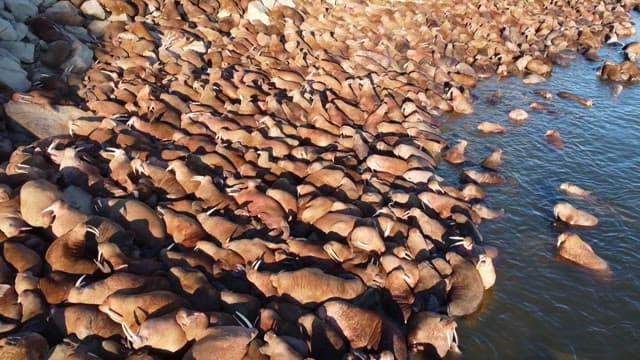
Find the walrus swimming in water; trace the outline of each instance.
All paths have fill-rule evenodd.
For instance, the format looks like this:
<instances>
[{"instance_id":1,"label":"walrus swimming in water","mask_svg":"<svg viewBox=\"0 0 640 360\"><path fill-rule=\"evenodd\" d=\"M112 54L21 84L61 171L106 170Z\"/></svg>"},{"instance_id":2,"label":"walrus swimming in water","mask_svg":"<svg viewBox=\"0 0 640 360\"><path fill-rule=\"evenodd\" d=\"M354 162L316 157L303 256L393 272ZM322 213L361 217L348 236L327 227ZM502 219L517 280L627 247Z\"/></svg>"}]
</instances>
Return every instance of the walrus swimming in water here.
<instances>
[{"instance_id":1,"label":"walrus swimming in water","mask_svg":"<svg viewBox=\"0 0 640 360\"><path fill-rule=\"evenodd\" d=\"M557 254L566 259L567 259L584 267L595 270L609 270L608 263L598 256L589 245L580 238L577 234L566 232L558 235L557 248Z\"/></svg>"},{"instance_id":2,"label":"walrus swimming in water","mask_svg":"<svg viewBox=\"0 0 640 360\"><path fill-rule=\"evenodd\" d=\"M592 192L584 189L576 185L569 182L564 182L560 184L559 189L562 192L570 196L575 197L587 197L591 196Z\"/></svg>"},{"instance_id":3,"label":"walrus swimming in water","mask_svg":"<svg viewBox=\"0 0 640 360\"><path fill-rule=\"evenodd\" d=\"M501 160L502 150L501 148L498 148L494 149L490 155L489 155L482 161L481 166L488 169L498 171L501 165Z\"/></svg>"},{"instance_id":4,"label":"walrus swimming in water","mask_svg":"<svg viewBox=\"0 0 640 360\"><path fill-rule=\"evenodd\" d=\"M623 50L627 59L633 62L637 61L638 57L640 54L640 42L634 41L636 42L631 42L627 44L623 47Z\"/></svg>"},{"instance_id":5,"label":"walrus swimming in water","mask_svg":"<svg viewBox=\"0 0 640 360\"><path fill-rule=\"evenodd\" d=\"M548 143L559 149L563 149L563 144L561 139L560 134L557 130L548 130L545 134L545 138Z\"/></svg>"},{"instance_id":6,"label":"walrus swimming in water","mask_svg":"<svg viewBox=\"0 0 640 360\"><path fill-rule=\"evenodd\" d=\"M464 155L465 149L468 143L466 140L460 140L457 144L453 146L444 154L443 158L448 162L452 164L459 164L465 162L465 157Z\"/></svg>"},{"instance_id":7,"label":"walrus swimming in water","mask_svg":"<svg viewBox=\"0 0 640 360\"><path fill-rule=\"evenodd\" d=\"M562 91L557 93L557 96L564 99L569 99L577 102L582 105L586 107L592 107L592 100L590 99L585 99L573 94L566 92Z\"/></svg>"},{"instance_id":8,"label":"walrus swimming in water","mask_svg":"<svg viewBox=\"0 0 640 360\"><path fill-rule=\"evenodd\" d=\"M577 226L592 227L598 225L598 219L594 216L584 211L577 209L568 203L559 203L554 206L553 210L555 218L561 221L570 225Z\"/></svg>"},{"instance_id":9,"label":"walrus swimming in water","mask_svg":"<svg viewBox=\"0 0 640 360\"><path fill-rule=\"evenodd\" d=\"M525 110L521 109L515 109L508 113L508 119L517 124L521 124L523 122L528 119L529 115L528 114Z\"/></svg>"},{"instance_id":10,"label":"walrus swimming in water","mask_svg":"<svg viewBox=\"0 0 640 360\"><path fill-rule=\"evenodd\" d=\"M483 133L492 134L502 134L506 133L506 129L502 126L496 123L488 122L484 121L486 122L482 122L477 126L477 130Z\"/></svg>"}]
</instances>

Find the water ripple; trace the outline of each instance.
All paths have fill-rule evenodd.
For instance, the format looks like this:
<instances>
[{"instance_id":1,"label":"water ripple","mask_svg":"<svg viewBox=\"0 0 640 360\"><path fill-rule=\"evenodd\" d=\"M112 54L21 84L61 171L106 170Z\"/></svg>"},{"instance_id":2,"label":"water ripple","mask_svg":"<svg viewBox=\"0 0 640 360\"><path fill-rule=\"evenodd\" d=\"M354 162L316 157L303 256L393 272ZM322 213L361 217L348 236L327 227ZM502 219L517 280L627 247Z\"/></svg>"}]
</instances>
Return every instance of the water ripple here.
<instances>
[{"instance_id":1,"label":"water ripple","mask_svg":"<svg viewBox=\"0 0 640 360\"><path fill-rule=\"evenodd\" d=\"M466 358L497 359L509 358L536 359L635 358L640 347L637 340L640 333L640 254L638 248L640 191L636 179L640 170L640 123L639 119L640 86L627 86L617 99L611 96L609 84L601 83L595 75L595 65L578 58L570 68L556 69L546 84L526 87L516 78L501 80L489 79L472 91L477 98L475 113L469 117L446 120L443 125L443 134L448 140L469 139L467 150L470 165L478 164L495 146L504 149L502 172L507 181L502 186L487 188L487 207L505 210L505 216L498 221L482 223L481 230L486 242L499 247L502 255L495 262L499 281L479 314L472 319L462 319L460 334ZM553 226L552 206L559 201L566 201L597 216L601 224L593 229L573 229L610 264L614 276L601 276L557 258L555 254L556 236L565 229ZM542 101L532 93L534 88L545 88L553 92L568 91L595 101L592 109L556 97L547 104L547 112L530 112L530 119L520 126L508 122L506 114L515 107L526 107L533 101ZM558 191L559 183L569 181L594 192L593 199L572 199ZM507 127L507 134L499 136L479 135L475 129L481 121L493 121ZM565 146L559 151L545 142L544 133L552 128L560 132ZM443 176L452 183L458 183L460 168L442 164ZM605 47L600 54L605 58L621 59L621 48ZM486 100L498 90L505 95L497 105L489 106Z\"/></svg>"}]
</instances>

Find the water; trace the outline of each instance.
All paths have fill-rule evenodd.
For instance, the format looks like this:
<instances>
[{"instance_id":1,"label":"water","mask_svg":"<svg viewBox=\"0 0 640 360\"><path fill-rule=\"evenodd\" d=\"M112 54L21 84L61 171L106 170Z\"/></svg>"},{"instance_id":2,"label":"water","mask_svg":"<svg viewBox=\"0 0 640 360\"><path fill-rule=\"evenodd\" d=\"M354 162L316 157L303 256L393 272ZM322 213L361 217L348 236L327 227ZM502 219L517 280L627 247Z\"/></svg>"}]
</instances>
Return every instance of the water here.
<instances>
[{"instance_id":1,"label":"water","mask_svg":"<svg viewBox=\"0 0 640 360\"><path fill-rule=\"evenodd\" d=\"M486 243L499 247L501 253L495 264L498 276L496 287L488 294L479 313L459 320L459 331L465 359L636 359L640 350L640 218L640 180L640 85L626 86L618 97L611 96L611 84L599 81L595 73L600 63L589 62L578 56L570 68L555 68L547 83L526 86L516 77L501 80L491 79L483 82L472 92L476 97L474 115L445 119L442 130L445 137L453 144L459 139L468 139L467 162L462 166L441 165L440 173L450 182L456 183L462 168L477 166L496 146L503 149L501 174L506 178L505 184L487 189L486 205L494 209L504 209L506 213L500 220L483 222L480 228ZM556 237L564 230L553 225L552 207L559 201L566 201L597 216L601 223L596 229L574 229L610 266L615 276L608 278L558 259L555 255ZM572 199L558 191L559 184L568 181L594 192L593 200ZM505 135L482 135L475 130L481 121L497 122L508 128ZM560 91L568 91L594 101L592 109L554 95ZM528 110L530 118L521 125L512 124L507 118L508 111L518 107ZM545 141L544 134L551 128L560 132L564 145L564 149L556 149ZM599 52L603 59L622 60L622 47L605 47ZM555 97L548 103L532 92L539 88L550 90ZM505 96L493 107L486 101L497 89ZM534 101L546 104L546 112L529 110L528 105Z\"/></svg>"}]
</instances>

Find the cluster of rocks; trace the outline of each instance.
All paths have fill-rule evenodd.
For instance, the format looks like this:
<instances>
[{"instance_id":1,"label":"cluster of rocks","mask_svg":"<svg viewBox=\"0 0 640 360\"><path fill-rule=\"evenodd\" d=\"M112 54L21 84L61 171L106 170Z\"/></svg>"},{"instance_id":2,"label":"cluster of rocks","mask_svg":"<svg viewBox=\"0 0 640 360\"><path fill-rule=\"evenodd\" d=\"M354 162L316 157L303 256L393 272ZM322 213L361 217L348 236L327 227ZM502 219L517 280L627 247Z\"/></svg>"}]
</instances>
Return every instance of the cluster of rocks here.
<instances>
[{"instance_id":1,"label":"cluster of rocks","mask_svg":"<svg viewBox=\"0 0 640 360\"><path fill-rule=\"evenodd\" d=\"M15 91L24 92L52 76L59 76L64 70L82 75L93 64L93 52L87 44L95 40L85 28L86 21L74 4L67 1L57 1L5 0L0 3L0 81Z\"/></svg>"}]
</instances>

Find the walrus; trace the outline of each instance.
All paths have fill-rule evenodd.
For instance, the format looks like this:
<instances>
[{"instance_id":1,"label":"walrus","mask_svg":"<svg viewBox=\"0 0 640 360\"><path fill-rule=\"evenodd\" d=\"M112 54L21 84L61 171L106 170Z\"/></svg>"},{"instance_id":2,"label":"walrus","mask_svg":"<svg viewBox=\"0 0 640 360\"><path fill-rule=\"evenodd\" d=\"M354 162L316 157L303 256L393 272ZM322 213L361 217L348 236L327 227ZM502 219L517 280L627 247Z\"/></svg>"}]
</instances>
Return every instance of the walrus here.
<instances>
[{"instance_id":1,"label":"walrus","mask_svg":"<svg viewBox=\"0 0 640 360\"><path fill-rule=\"evenodd\" d=\"M553 96L551 92L547 90L541 89L536 89L535 91L534 89L534 94L538 95L542 97L546 100L551 100Z\"/></svg>"},{"instance_id":2,"label":"walrus","mask_svg":"<svg viewBox=\"0 0 640 360\"><path fill-rule=\"evenodd\" d=\"M405 359L408 357L405 338L394 323L385 319L375 312L361 308L342 300L334 300L324 303L318 310L319 317L331 325L338 329L349 342L352 348L356 349L361 348L378 351L387 350L392 350L397 359Z\"/></svg>"},{"instance_id":3,"label":"walrus","mask_svg":"<svg viewBox=\"0 0 640 360\"><path fill-rule=\"evenodd\" d=\"M490 155L489 155L482 161L481 166L488 169L496 171L498 171L501 165L501 158L502 152L503 152L501 148L497 148L492 151Z\"/></svg>"},{"instance_id":4,"label":"walrus","mask_svg":"<svg viewBox=\"0 0 640 360\"><path fill-rule=\"evenodd\" d=\"M607 262L598 256L589 245L585 242L576 234L568 232L558 235L557 248L557 254L562 257L589 269L605 271L609 269Z\"/></svg>"},{"instance_id":5,"label":"walrus","mask_svg":"<svg viewBox=\"0 0 640 360\"><path fill-rule=\"evenodd\" d=\"M559 190L564 193L570 196L575 197L579 197L583 198L590 197L593 193L584 189L576 185L569 182L564 182L559 185Z\"/></svg>"},{"instance_id":6,"label":"walrus","mask_svg":"<svg viewBox=\"0 0 640 360\"><path fill-rule=\"evenodd\" d=\"M80 339L91 336L97 336L105 338L118 335L124 335L120 324L114 322L104 313L100 311L97 306L81 304L79 305L71 305L63 307L53 307L51 310L50 318L58 329L66 335L74 334Z\"/></svg>"},{"instance_id":7,"label":"walrus","mask_svg":"<svg viewBox=\"0 0 640 360\"><path fill-rule=\"evenodd\" d=\"M562 202L564 203L559 203L554 206L553 211L555 218L569 225L575 226L592 227L598 225L598 219L594 216L584 211L577 209L570 204Z\"/></svg>"},{"instance_id":8,"label":"walrus","mask_svg":"<svg viewBox=\"0 0 640 360\"><path fill-rule=\"evenodd\" d=\"M295 300L303 304L314 303L321 303L332 298L352 299L362 294L368 288L359 278L345 279L327 274L318 269L312 268L304 268L299 270L282 272L271 275L271 281L276 291L278 296L289 296Z\"/></svg>"},{"instance_id":9,"label":"walrus","mask_svg":"<svg viewBox=\"0 0 640 360\"><path fill-rule=\"evenodd\" d=\"M636 62L640 53L640 42L636 41L627 44L623 47L623 51L624 51L626 57L629 61Z\"/></svg>"},{"instance_id":10,"label":"walrus","mask_svg":"<svg viewBox=\"0 0 640 360\"><path fill-rule=\"evenodd\" d=\"M455 165L463 163L465 160L464 152L466 147L468 143L466 140L460 140L457 144L453 146L444 154L443 158L448 162Z\"/></svg>"},{"instance_id":11,"label":"walrus","mask_svg":"<svg viewBox=\"0 0 640 360\"><path fill-rule=\"evenodd\" d=\"M546 107L542 104L537 102L532 102L531 104L530 102L529 108L533 110L544 110L545 108Z\"/></svg>"},{"instance_id":12,"label":"walrus","mask_svg":"<svg viewBox=\"0 0 640 360\"><path fill-rule=\"evenodd\" d=\"M569 93L569 92L562 91L557 93L557 96L564 99L567 99L575 101L580 104L586 107L592 107L593 104L591 99L585 99L574 94Z\"/></svg>"},{"instance_id":13,"label":"walrus","mask_svg":"<svg viewBox=\"0 0 640 360\"><path fill-rule=\"evenodd\" d=\"M445 279L449 289L447 295L448 300L447 313L450 316L464 316L475 312L480 306L483 297L484 289L482 278L476 269L474 265L456 253L452 252L447 252L446 258L453 268L451 275Z\"/></svg>"},{"instance_id":14,"label":"walrus","mask_svg":"<svg viewBox=\"0 0 640 360\"><path fill-rule=\"evenodd\" d=\"M480 254L477 260L475 265L476 269L480 275L484 289L488 289L492 287L495 283L496 279L496 275L494 266L493 261L491 257L485 254Z\"/></svg>"},{"instance_id":15,"label":"walrus","mask_svg":"<svg viewBox=\"0 0 640 360\"><path fill-rule=\"evenodd\" d=\"M47 340L40 334L33 332L20 332L4 337L0 341L0 358L7 360L38 360L46 358L49 347Z\"/></svg>"},{"instance_id":16,"label":"walrus","mask_svg":"<svg viewBox=\"0 0 640 360\"><path fill-rule=\"evenodd\" d=\"M134 332L138 330L140 323L152 316L157 312L166 312L183 307L189 306L186 300L170 291L163 290L159 290L133 294L120 290L108 296L99 307L100 311L104 312L114 321L118 323L126 323Z\"/></svg>"},{"instance_id":17,"label":"walrus","mask_svg":"<svg viewBox=\"0 0 640 360\"><path fill-rule=\"evenodd\" d=\"M508 113L508 119L517 124L521 124L523 122L528 119L529 115L528 114L525 110L521 109L515 109Z\"/></svg>"},{"instance_id":18,"label":"walrus","mask_svg":"<svg viewBox=\"0 0 640 360\"><path fill-rule=\"evenodd\" d=\"M491 122L485 122L487 121L479 123L476 129L480 132L490 134L502 134L506 133L506 129L502 126L499 124Z\"/></svg>"},{"instance_id":19,"label":"walrus","mask_svg":"<svg viewBox=\"0 0 640 360\"><path fill-rule=\"evenodd\" d=\"M482 186L489 185L498 185L504 182L504 177L496 172L494 171L479 171L471 169L465 169L461 175L461 181L466 182L471 181L477 184Z\"/></svg>"},{"instance_id":20,"label":"walrus","mask_svg":"<svg viewBox=\"0 0 640 360\"><path fill-rule=\"evenodd\" d=\"M131 347L135 349L139 349L144 347L171 352L175 352L181 349L187 344L188 340L183 329L178 323L177 318L177 314L185 309L179 309L163 315L150 318L141 323L137 332L133 332L126 323L122 323L122 328L126 337L131 343Z\"/></svg>"},{"instance_id":21,"label":"walrus","mask_svg":"<svg viewBox=\"0 0 640 360\"><path fill-rule=\"evenodd\" d=\"M378 231L375 227L367 226L358 226L354 228L349 236L348 241L349 245L354 248L363 250L367 252L374 252L378 254L384 253L385 249L385 245L381 236Z\"/></svg>"},{"instance_id":22,"label":"walrus","mask_svg":"<svg viewBox=\"0 0 640 360\"><path fill-rule=\"evenodd\" d=\"M43 227L47 227L53 222L53 216L50 214L43 214L44 210L51 206L54 202L63 198L62 192L53 184L45 180L33 180L29 181L22 186L20 190L20 211L25 222L32 226Z\"/></svg>"},{"instance_id":23,"label":"walrus","mask_svg":"<svg viewBox=\"0 0 640 360\"><path fill-rule=\"evenodd\" d=\"M456 331L457 324L454 319L448 316L430 312L420 312L412 314L407 323L407 338L408 346L411 351L419 351L432 358L442 358L450 351L455 353L459 353L458 342L458 337Z\"/></svg>"},{"instance_id":24,"label":"walrus","mask_svg":"<svg viewBox=\"0 0 640 360\"><path fill-rule=\"evenodd\" d=\"M300 325L301 331L307 338L307 342L312 356L319 358L340 358L347 350L346 343L341 334L332 326L328 324L313 313L309 313L298 318L297 323Z\"/></svg>"},{"instance_id":25,"label":"walrus","mask_svg":"<svg viewBox=\"0 0 640 360\"><path fill-rule=\"evenodd\" d=\"M545 134L545 138L548 143L559 149L561 149L564 147L560 134L557 130L548 130Z\"/></svg>"},{"instance_id":26,"label":"walrus","mask_svg":"<svg viewBox=\"0 0 640 360\"><path fill-rule=\"evenodd\" d=\"M263 354L275 359L301 360L307 356L308 349L305 349L305 353L300 353L297 348L295 348L285 341L283 337L277 335L272 331L267 331L263 338L266 344L261 347L259 351Z\"/></svg>"}]
</instances>

